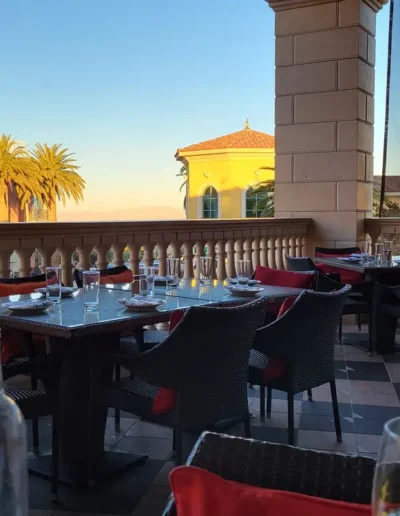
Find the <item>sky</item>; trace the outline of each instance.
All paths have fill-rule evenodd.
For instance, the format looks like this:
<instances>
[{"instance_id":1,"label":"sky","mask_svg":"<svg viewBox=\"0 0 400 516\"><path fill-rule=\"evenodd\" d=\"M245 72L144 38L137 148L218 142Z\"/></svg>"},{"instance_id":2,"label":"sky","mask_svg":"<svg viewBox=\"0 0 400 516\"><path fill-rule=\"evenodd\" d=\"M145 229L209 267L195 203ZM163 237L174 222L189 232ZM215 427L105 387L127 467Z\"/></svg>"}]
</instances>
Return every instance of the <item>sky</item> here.
<instances>
[{"instance_id":1,"label":"sky","mask_svg":"<svg viewBox=\"0 0 400 516\"><path fill-rule=\"evenodd\" d=\"M2 4L0 20L0 43L3 49L0 88L0 133L9 134L31 146L37 143L61 143L76 154L81 174L87 183L83 202L78 206L71 202L65 209L59 208L59 218L175 218L185 216L182 209L183 195L179 193L181 178L176 177L181 165L173 158L177 148L243 129L246 117L253 129L274 134L274 13L263 0L155 0L144 2L137 0L13 0ZM382 154L387 48L388 7L378 15L376 87L376 170L379 170Z\"/></svg>"}]
</instances>

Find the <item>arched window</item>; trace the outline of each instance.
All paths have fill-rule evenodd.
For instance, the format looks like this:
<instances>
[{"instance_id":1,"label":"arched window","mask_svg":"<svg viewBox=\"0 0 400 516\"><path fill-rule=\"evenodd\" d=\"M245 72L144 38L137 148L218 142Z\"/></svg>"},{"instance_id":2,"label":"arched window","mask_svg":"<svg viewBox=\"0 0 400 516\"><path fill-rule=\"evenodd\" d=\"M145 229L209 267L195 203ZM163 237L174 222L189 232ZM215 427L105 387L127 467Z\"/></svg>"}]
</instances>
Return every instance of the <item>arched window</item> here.
<instances>
[{"instance_id":1,"label":"arched window","mask_svg":"<svg viewBox=\"0 0 400 516\"><path fill-rule=\"evenodd\" d=\"M261 189L256 190L250 187L246 192L246 218L262 217L266 207L268 195L267 191L259 190Z\"/></svg>"},{"instance_id":2,"label":"arched window","mask_svg":"<svg viewBox=\"0 0 400 516\"><path fill-rule=\"evenodd\" d=\"M218 218L218 195L216 190L212 187L208 187L204 193L203 198L203 218L208 219L212 218L213 219Z\"/></svg>"}]
</instances>

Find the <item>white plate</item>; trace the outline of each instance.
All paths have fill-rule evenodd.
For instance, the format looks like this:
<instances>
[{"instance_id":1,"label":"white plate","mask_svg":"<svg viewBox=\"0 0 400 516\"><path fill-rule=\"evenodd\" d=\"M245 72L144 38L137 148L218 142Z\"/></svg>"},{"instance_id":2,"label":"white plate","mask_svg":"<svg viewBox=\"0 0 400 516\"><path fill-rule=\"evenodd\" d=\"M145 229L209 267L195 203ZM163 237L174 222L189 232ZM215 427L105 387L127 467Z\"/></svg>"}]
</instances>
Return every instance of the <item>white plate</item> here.
<instances>
[{"instance_id":1,"label":"white plate","mask_svg":"<svg viewBox=\"0 0 400 516\"><path fill-rule=\"evenodd\" d=\"M229 291L232 295L234 295L238 297L253 297L257 295L258 293L263 292L263 289L258 287L251 287L245 288L238 286L226 286L225 289Z\"/></svg>"},{"instance_id":2,"label":"white plate","mask_svg":"<svg viewBox=\"0 0 400 516\"><path fill-rule=\"evenodd\" d=\"M4 303L0 306L3 308L6 308L13 312L21 314L35 314L42 313L50 308L54 304L50 301L42 300L29 300L25 301L11 302Z\"/></svg>"},{"instance_id":3,"label":"white plate","mask_svg":"<svg viewBox=\"0 0 400 516\"><path fill-rule=\"evenodd\" d=\"M248 281L248 285L251 286L253 286L261 283L261 281L259 280L251 279ZM229 284L234 285L236 285L238 282L237 278L228 278L227 280Z\"/></svg>"},{"instance_id":4,"label":"white plate","mask_svg":"<svg viewBox=\"0 0 400 516\"><path fill-rule=\"evenodd\" d=\"M126 299L119 299L118 303L124 306L127 310L132 311L147 311L156 309L159 306L165 303L165 301L158 299L153 298L149 298L142 296L136 296Z\"/></svg>"},{"instance_id":5,"label":"white plate","mask_svg":"<svg viewBox=\"0 0 400 516\"><path fill-rule=\"evenodd\" d=\"M362 259L361 257L350 256L352 257L338 257L337 259L341 261L346 261L352 263L357 263L363 260Z\"/></svg>"},{"instance_id":6,"label":"white plate","mask_svg":"<svg viewBox=\"0 0 400 516\"><path fill-rule=\"evenodd\" d=\"M61 287L61 298L70 297L76 292L80 290L78 288L70 287ZM43 295L46 295L46 289L44 286L43 288L39 288L35 289L35 292L37 292Z\"/></svg>"}]
</instances>

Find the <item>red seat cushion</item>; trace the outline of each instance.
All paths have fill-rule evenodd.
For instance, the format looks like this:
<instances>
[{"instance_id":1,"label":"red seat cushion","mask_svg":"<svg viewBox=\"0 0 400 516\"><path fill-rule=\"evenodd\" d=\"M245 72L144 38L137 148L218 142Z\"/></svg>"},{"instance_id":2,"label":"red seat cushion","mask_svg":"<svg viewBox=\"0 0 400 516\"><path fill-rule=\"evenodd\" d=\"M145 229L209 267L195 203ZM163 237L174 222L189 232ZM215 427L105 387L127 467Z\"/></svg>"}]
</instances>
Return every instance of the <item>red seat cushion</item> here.
<instances>
[{"instance_id":1,"label":"red seat cushion","mask_svg":"<svg viewBox=\"0 0 400 516\"><path fill-rule=\"evenodd\" d=\"M177 399L177 395L176 391L169 389L164 388L160 388L155 398L153 403L152 410L153 414L159 415L174 409L176 405ZM185 312L182 310L176 310L170 314L170 324L169 331L171 332L175 327L181 320Z\"/></svg>"},{"instance_id":2,"label":"red seat cushion","mask_svg":"<svg viewBox=\"0 0 400 516\"><path fill-rule=\"evenodd\" d=\"M175 499L178 516L285 516L296 515L319 516L366 516L371 514L371 507L367 505L354 504L308 496L295 493L261 488L226 480L210 472L190 466L181 466L173 470L170 474L170 483Z\"/></svg>"},{"instance_id":3,"label":"red seat cushion","mask_svg":"<svg viewBox=\"0 0 400 516\"><path fill-rule=\"evenodd\" d=\"M255 272L255 279L261 282L261 284L274 286L278 286L296 288L310 289L314 287L315 279L315 274L313 273L308 274L306 273L293 272L265 267L258 265Z\"/></svg>"},{"instance_id":4,"label":"red seat cushion","mask_svg":"<svg viewBox=\"0 0 400 516\"><path fill-rule=\"evenodd\" d=\"M330 274L332 273L339 274L340 278L340 282L344 284L351 284L351 285L363 282L363 274L349 270L344 269L323 264L317 264L317 269L321 271L326 274ZM318 252L314 254L318 258L328 258L349 257L351 254L329 254Z\"/></svg>"},{"instance_id":5,"label":"red seat cushion","mask_svg":"<svg viewBox=\"0 0 400 516\"><path fill-rule=\"evenodd\" d=\"M100 284L104 285L105 284L112 284L129 283L133 281L133 276L132 271L128 269L119 274L111 275L106 275L100 276Z\"/></svg>"}]
</instances>

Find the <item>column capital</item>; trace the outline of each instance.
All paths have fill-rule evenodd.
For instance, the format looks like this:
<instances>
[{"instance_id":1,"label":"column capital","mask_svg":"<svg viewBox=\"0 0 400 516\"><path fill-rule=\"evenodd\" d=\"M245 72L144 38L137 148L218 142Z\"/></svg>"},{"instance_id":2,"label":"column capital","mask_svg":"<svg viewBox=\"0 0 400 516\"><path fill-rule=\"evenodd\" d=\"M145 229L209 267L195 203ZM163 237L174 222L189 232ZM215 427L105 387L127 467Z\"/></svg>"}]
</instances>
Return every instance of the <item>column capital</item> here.
<instances>
[{"instance_id":1,"label":"column capital","mask_svg":"<svg viewBox=\"0 0 400 516\"><path fill-rule=\"evenodd\" d=\"M339 0L265 0L274 11L286 10L301 7L306 7L313 6L326 3L336 2ZM389 0L360 0L360 2L364 2L377 12L382 9L384 5L388 3Z\"/></svg>"}]
</instances>

